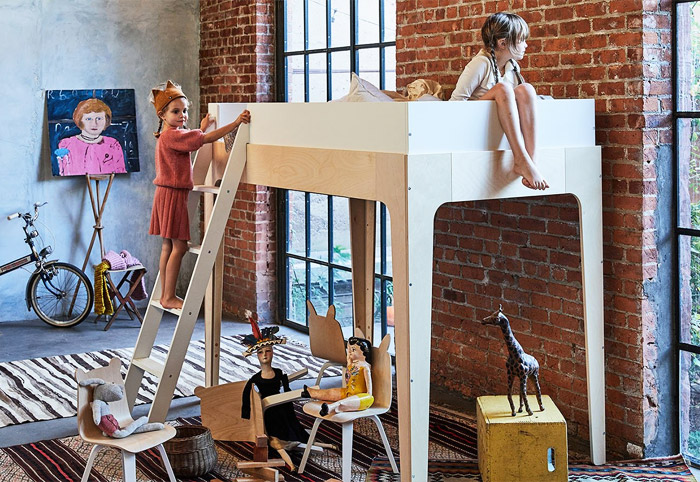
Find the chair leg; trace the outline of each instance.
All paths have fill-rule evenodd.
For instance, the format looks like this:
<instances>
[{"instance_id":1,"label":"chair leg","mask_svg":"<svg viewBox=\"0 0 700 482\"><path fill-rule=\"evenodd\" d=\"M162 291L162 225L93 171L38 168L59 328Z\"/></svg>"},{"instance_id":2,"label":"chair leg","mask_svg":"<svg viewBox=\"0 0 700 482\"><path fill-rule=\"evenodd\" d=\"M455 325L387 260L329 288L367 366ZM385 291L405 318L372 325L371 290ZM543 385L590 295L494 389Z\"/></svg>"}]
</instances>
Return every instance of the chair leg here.
<instances>
[{"instance_id":1,"label":"chair leg","mask_svg":"<svg viewBox=\"0 0 700 482\"><path fill-rule=\"evenodd\" d=\"M176 482L176 478L174 474L166 452L162 444L158 444L157 448L161 456L163 464L166 470L170 482Z\"/></svg>"},{"instance_id":2,"label":"chair leg","mask_svg":"<svg viewBox=\"0 0 700 482\"><path fill-rule=\"evenodd\" d=\"M89 480L89 476L96 457L98 453L103 447L100 445L94 445L91 451L87 461L85 470L81 480L81 482L86 482Z\"/></svg>"},{"instance_id":3,"label":"chair leg","mask_svg":"<svg viewBox=\"0 0 700 482\"><path fill-rule=\"evenodd\" d=\"M124 482L136 482L136 454L123 450L121 451L122 458L123 474L123 478Z\"/></svg>"},{"instance_id":4,"label":"chair leg","mask_svg":"<svg viewBox=\"0 0 700 482\"><path fill-rule=\"evenodd\" d=\"M399 473L392 450L387 437L381 421L377 415L373 415L371 418L375 423L377 427L390 463L394 473Z\"/></svg>"},{"instance_id":5,"label":"chair leg","mask_svg":"<svg viewBox=\"0 0 700 482\"><path fill-rule=\"evenodd\" d=\"M314 423L302 459L298 469L299 474L303 473L315 438L318 428L321 423L323 419L317 418Z\"/></svg>"},{"instance_id":6,"label":"chair leg","mask_svg":"<svg viewBox=\"0 0 700 482\"><path fill-rule=\"evenodd\" d=\"M354 427L353 422L349 422L342 424L342 482L351 482L352 474L351 470L352 464L353 431Z\"/></svg>"}]
</instances>

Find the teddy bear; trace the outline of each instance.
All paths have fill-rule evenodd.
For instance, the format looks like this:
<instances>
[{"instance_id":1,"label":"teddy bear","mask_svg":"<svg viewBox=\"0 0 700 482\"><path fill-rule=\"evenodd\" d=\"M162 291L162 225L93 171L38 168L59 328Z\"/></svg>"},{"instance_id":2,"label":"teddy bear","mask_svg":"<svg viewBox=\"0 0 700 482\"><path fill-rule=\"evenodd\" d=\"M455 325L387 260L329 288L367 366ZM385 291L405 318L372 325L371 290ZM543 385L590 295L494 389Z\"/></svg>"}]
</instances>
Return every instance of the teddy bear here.
<instances>
[{"instance_id":1,"label":"teddy bear","mask_svg":"<svg viewBox=\"0 0 700 482\"><path fill-rule=\"evenodd\" d=\"M141 417L124 427L120 427L118 422L114 416L110 412L108 402L113 402L121 400L124 396L124 390L123 386L112 383L108 383L101 379L97 378L80 381L80 386L86 386L95 385L93 392L93 400L91 403L94 423L100 428L105 436L116 438L123 438L135 433L139 433L164 429L163 423L148 423L148 418L145 416Z\"/></svg>"}]
</instances>

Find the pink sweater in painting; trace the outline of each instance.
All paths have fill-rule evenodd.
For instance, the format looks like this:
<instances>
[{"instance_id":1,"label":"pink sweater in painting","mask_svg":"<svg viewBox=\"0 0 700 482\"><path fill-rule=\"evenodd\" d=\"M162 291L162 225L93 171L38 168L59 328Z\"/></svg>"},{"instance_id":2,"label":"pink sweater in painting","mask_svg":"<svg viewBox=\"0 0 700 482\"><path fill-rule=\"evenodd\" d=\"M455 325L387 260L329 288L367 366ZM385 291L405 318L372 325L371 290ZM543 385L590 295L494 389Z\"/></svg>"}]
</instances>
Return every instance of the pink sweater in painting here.
<instances>
[{"instance_id":1,"label":"pink sweater in painting","mask_svg":"<svg viewBox=\"0 0 700 482\"><path fill-rule=\"evenodd\" d=\"M124 157L122 147L116 139L105 136L97 143L85 143L77 136L61 139L58 145L59 149L68 149L68 154L58 157L60 175L65 176L90 174L94 175L116 173L126 173Z\"/></svg>"},{"instance_id":2,"label":"pink sweater in painting","mask_svg":"<svg viewBox=\"0 0 700 482\"><path fill-rule=\"evenodd\" d=\"M204 133L198 129L191 130L185 129L167 129L161 133L157 143L155 157L156 177L153 183L159 186L192 189L193 185L190 153L198 149L203 145Z\"/></svg>"}]
</instances>

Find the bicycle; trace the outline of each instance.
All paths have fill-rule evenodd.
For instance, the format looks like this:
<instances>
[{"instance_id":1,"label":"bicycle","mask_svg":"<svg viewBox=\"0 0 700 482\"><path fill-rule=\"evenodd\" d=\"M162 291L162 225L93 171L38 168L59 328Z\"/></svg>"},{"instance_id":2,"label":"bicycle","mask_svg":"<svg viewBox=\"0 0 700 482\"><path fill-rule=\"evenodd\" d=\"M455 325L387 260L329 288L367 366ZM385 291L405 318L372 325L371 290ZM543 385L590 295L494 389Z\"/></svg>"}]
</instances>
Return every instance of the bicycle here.
<instances>
[{"instance_id":1,"label":"bicycle","mask_svg":"<svg viewBox=\"0 0 700 482\"><path fill-rule=\"evenodd\" d=\"M39 215L39 208L47 203L34 203L34 214L29 212L23 214L18 212L7 216L8 221L21 217L24 222L25 243L30 247L31 253L16 260L0 266L0 276L19 268L34 263L36 268L28 280L25 297L28 311L33 309L40 319L50 325L58 327L69 327L76 326L87 318L91 311L94 299L94 293L90 280L84 272L74 265L56 260L45 260L53 251L52 247L48 245L37 251L33 240L40 236L34 225Z\"/></svg>"}]
</instances>

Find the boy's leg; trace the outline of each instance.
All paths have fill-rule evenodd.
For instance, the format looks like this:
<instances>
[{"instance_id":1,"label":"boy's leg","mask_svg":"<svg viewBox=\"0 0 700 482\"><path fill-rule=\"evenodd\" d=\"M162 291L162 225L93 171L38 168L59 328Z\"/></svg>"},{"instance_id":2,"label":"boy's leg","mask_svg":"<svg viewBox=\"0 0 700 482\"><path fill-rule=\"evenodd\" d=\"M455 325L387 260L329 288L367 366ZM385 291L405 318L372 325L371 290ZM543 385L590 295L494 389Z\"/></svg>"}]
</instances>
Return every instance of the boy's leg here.
<instances>
[{"instance_id":1,"label":"boy's leg","mask_svg":"<svg viewBox=\"0 0 700 482\"><path fill-rule=\"evenodd\" d=\"M173 244L171 240L167 238L162 238L162 248L159 262L159 266L161 289L161 294L160 299L162 300L164 298L167 275L166 270L168 260L172 251Z\"/></svg>"},{"instance_id":2,"label":"boy's leg","mask_svg":"<svg viewBox=\"0 0 700 482\"><path fill-rule=\"evenodd\" d=\"M177 280L182 258L187 251L187 241L179 240L172 240L172 251L167 261L166 270L166 282L161 300L161 305L166 308L170 308L181 309L184 301L175 295Z\"/></svg>"}]
</instances>

